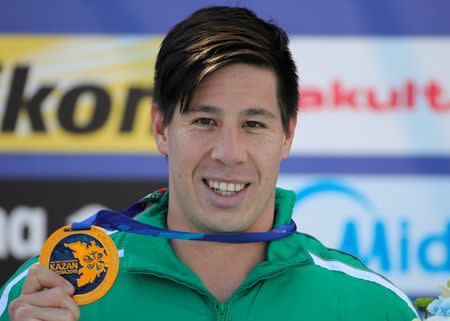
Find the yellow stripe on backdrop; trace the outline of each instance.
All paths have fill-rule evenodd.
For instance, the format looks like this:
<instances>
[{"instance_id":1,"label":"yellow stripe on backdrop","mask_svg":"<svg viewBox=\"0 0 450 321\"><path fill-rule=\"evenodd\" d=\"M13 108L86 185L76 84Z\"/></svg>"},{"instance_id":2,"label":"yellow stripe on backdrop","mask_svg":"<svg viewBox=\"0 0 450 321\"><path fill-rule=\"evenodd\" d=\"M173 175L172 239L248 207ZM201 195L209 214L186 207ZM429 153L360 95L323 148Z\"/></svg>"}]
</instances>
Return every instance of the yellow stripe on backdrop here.
<instances>
[{"instance_id":1,"label":"yellow stripe on backdrop","mask_svg":"<svg viewBox=\"0 0 450 321\"><path fill-rule=\"evenodd\" d=\"M30 151L35 152L155 152L156 148L151 135L150 118L151 93L153 86L154 65L161 40L161 36L92 36L64 35L59 36L39 35L0 35L0 152Z\"/></svg>"}]
</instances>

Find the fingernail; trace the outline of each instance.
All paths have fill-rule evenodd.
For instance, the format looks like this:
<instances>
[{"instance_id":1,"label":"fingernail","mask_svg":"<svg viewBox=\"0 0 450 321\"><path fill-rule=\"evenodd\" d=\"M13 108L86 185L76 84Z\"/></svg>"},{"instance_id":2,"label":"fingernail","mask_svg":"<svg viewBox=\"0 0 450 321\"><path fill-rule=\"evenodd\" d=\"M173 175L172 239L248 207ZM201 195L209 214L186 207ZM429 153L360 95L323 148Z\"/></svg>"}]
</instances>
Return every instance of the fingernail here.
<instances>
[{"instance_id":1,"label":"fingernail","mask_svg":"<svg viewBox=\"0 0 450 321\"><path fill-rule=\"evenodd\" d=\"M72 294L74 292L74 288L72 284L71 283L67 281L65 287L64 286L65 291L69 293L70 294Z\"/></svg>"}]
</instances>

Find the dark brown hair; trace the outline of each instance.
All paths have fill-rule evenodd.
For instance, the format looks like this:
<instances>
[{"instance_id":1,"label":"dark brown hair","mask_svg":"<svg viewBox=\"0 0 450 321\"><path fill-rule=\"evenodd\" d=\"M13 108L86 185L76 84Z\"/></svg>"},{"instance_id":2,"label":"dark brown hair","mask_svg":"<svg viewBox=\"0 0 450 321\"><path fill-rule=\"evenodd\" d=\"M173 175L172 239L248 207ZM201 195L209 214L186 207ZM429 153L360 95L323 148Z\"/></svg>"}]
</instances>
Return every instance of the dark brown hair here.
<instances>
[{"instance_id":1,"label":"dark brown hair","mask_svg":"<svg viewBox=\"0 0 450 321\"><path fill-rule=\"evenodd\" d=\"M163 115L163 122L165 126L169 124L173 116L176 106L180 103L179 112L183 113L188 110L191 100L200 83L205 77L221 67L234 63L245 63L268 68L274 71L277 77L278 84L277 93L284 132L289 133L289 121L296 115L298 104L298 80L296 67L288 47L289 40L285 32L275 24L258 18L255 13L245 8L237 7L208 7L197 11L187 18L173 27L163 41L156 61L153 100L159 107Z\"/></svg>"}]
</instances>

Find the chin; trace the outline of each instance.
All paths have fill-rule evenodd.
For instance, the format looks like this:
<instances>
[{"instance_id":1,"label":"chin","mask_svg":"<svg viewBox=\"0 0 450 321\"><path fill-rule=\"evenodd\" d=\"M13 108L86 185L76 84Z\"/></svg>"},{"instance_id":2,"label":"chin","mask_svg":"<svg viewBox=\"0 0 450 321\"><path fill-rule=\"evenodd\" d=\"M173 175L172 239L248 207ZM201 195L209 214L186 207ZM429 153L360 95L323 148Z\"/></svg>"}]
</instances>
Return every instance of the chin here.
<instances>
[{"instance_id":1,"label":"chin","mask_svg":"<svg viewBox=\"0 0 450 321\"><path fill-rule=\"evenodd\" d=\"M211 224L209 225L209 229L214 233L239 233L248 231L252 225L245 222L229 222L229 221L225 223L221 222L216 222L216 224Z\"/></svg>"}]
</instances>

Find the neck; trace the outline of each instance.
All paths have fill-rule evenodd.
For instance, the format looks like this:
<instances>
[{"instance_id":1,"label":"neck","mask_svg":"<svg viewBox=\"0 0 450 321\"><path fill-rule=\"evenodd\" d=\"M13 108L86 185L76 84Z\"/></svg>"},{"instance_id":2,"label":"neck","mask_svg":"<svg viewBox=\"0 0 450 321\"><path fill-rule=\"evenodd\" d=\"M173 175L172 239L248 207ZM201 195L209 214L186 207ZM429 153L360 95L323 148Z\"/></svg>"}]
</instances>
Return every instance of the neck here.
<instances>
[{"instance_id":1,"label":"neck","mask_svg":"<svg viewBox=\"0 0 450 321\"><path fill-rule=\"evenodd\" d=\"M266 250L266 243L261 242L257 243L244 243L236 244L209 242L176 240L171 240L172 246L177 256L193 271L198 275L207 289L221 302L226 302L232 294L243 282L252 269L257 265L265 260Z\"/></svg>"},{"instance_id":2,"label":"neck","mask_svg":"<svg viewBox=\"0 0 450 321\"><path fill-rule=\"evenodd\" d=\"M186 240L180 240L172 239L171 244L177 257L183 262L200 278L207 289L221 302L226 302L235 290L243 283L247 276L254 267L266 259L266 253L267 243L263 242L245 243L229 243L209 242ZM169 229L178 230L188 230L192 232L199 232L184 222L183 217L177 216L176 213L169 211L167 218L167 225ZM273 223L273 215L269 215L255 227L258 231L266 231L270 229Z\"/></svg>"}]
</instances>

